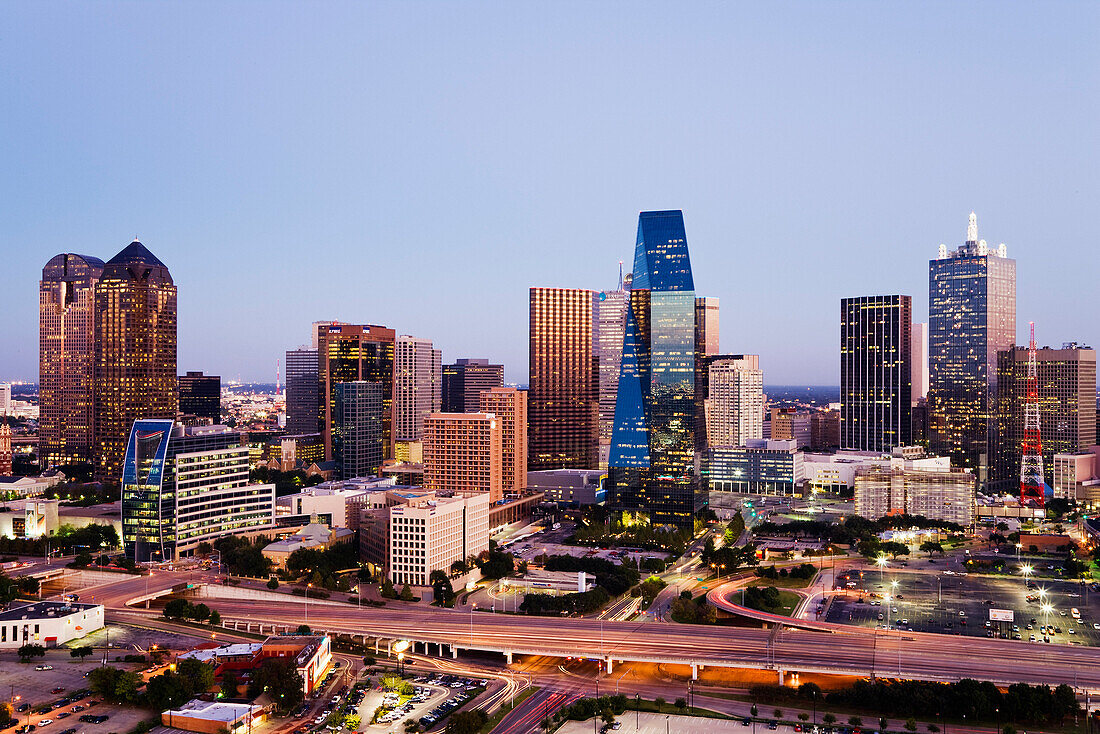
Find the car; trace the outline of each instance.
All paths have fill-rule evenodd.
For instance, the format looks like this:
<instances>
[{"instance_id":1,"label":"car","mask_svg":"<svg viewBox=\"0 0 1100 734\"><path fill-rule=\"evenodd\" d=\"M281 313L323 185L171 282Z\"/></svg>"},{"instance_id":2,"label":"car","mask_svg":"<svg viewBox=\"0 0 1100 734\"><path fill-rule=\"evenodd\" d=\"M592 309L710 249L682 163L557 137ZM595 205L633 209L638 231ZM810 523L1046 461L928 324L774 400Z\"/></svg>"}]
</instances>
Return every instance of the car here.
<instances>
[{"instance_id":1,"label":"car","mask_svg":"<svg viewBox=\"0 0 1100 734\"><path fill-rule=\"evenodd\" d=\"M753 721L749 718L747 717L742 719L742 725L745 726L750 726L752 722Z\"/></svg>"},{"instance_id":2,"label":"car","mask_svg":"<svg viewBox=\"0 0 1100 734\"><path fill-rule=\"evenodd\" d=\"M30 703L23 703L18 706L15 710L20 713L28 711L30 707Z\"/></svg>"},{"instance_id":3,"label":"car","mask_svg":"<svg viewBox=\"0 0 1100 734\"><path fill-rule=\"evenodd\" d=\"M72 714L69 712L61 712L56 715L58 720L70 717Z\"/></svg>"},{"instance_id":4,"label":"car","mask_svg":"<svg viewBox=\"0 0 1100 734\"><path fill-rule=\"evenodd\" d=\"M53 669L53 665L44 664L40 664L35 667L35 671L47 671Z\"/></svg>"},{"instance_id":5,"label":"car","mask_svg":"<svg viewBox=\"0 0 1100 734\"><path fill-rule=\"evenodd\" d=\"M49 725L53 723L52 719L42 719L38 722L38 726L41 727Z\"/></svg>"},{"instance_id":6,"label":"car","mask_svg":"<svg viewBox=\"0 0 1100 734\"><path fill-rule=\"evenodd\" d=\"M71 728L61 731L63 732L59 732L59 734L76 734L78 730L75 728Z\"/></svg>"},{"instance_id":7,"label":"car","mask_svg":"<svg viewBox=\"0 0 1100 734\"><path fill-rule=\"evenodd\" d=\"M19 729L15 730L21 734L28 734L35 731L36 727L32 724L22 725Z\"/></svg>"},{"instance_id":8,"label":"car","mask_svg":"<svg viewBox=\"0 0 1100 734\"><path fill-rule=\"evenodd\" d=\"M1036 636L1033 634L1029 636L1029 641L1032 642L1036 642Z\"/></svg>"},{"instance_id":9,"label":"car","mask_svg":"<svg viewBox=\"0 0 1100 734\"><path fill-rule=\"evenodd\" d=\"M777 730L778 728L778 721L776 720L771 720L773 721L769 721L767 728L770 730Z\"/></svg>"},{"instance_id":10,"label":"car","mask_svg":"<svg viewBox=\"0 0 1100 734\"><path fill-rule=\"evenodd\" d=\"M74 713L78 713L84 710L85 710L86 707L82 705L75 705L69 710Z\"/></svg>"}]
</instances>

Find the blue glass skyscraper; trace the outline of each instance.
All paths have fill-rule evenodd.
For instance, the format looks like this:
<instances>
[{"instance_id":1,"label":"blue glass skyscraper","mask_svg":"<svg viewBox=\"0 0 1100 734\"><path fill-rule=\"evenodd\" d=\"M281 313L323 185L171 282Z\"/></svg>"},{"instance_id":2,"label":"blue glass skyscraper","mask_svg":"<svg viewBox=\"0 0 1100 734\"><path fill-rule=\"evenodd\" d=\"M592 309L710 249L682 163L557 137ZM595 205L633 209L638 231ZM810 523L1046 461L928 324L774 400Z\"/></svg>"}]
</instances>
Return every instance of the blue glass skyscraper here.
<instances>
[{"instance_id":1,"label":"blue glass skyscraper","mask_svg":"<svg viewBox=\"0 0 1100 734\"><path fill-rule=\"evenodd\" d=\"M704 502L695 471L695 361L696 355L695 294L682 211L641 212L639 219L632 286L627 314L614 423L609 458L609 504L613 510L643 514L652 522L689 525Z\"/></svg>"}]
</instances>

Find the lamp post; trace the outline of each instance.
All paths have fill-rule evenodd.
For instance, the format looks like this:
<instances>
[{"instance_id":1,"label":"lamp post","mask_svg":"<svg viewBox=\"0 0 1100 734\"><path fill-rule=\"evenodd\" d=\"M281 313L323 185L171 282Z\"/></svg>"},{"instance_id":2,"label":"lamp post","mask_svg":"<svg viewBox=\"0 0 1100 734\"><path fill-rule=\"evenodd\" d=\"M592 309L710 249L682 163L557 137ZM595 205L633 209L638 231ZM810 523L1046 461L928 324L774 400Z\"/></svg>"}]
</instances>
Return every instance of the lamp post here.
<instances>
[{"instance_id":1,"label":"lamp post","mask_svg":"<svg viewBox=\"0 0 1100 734\"><path fill-rule=\"evenodd\" d=\"M879 568L880 572L880 581L883 581L884 569L888 564L888 562L885 555L879 555L875 562Z\"/></svg>"}]
</instances>

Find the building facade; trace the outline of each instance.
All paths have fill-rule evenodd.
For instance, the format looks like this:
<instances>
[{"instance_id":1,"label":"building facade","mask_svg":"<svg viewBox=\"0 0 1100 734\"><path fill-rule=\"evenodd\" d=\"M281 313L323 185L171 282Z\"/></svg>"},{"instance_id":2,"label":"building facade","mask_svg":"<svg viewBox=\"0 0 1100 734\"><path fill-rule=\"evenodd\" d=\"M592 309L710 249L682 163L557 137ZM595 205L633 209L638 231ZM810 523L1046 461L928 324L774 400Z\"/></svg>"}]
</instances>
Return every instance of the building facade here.
<instances>
[{"instance_id":1,"label":"building facade","mask_svg":"<svg viewBox=\"0 0 1100 734\"><path fill-rule=\"evenodd\" d=\"M657 211L640 213L630 301L626 326L608 474L609 506L614 510L645 515L653 522L688 526L706 501L695 472L696 426L695 361L696 352L695 293L682 213L678 211Z\"/></svg>"},{"instance_id":2,"label":"building facade","mask_svg":"<svg viewBox=\"0 0 1100 734\"><path fill-rule=\"evenodd\" d=\"M1096 442L1096 352L1092 349L1066 343L1061 349L1042 348L1036 350L1037 386L1044 473L1046 483L1054 487L1054 454L1074 454L1088 449ZM1013 491L1020 483L1021 446L1024 438L1024 423L1027 392L1028 348L1016 347L998 354L998 381L999 385L997 419L998 433L997 452L990 478L990 486L997 491Z\"/></svg>"},{"instance_id":3,"label":"building facade","mask_svg":"<svg viewBox=\"0 0 1100 734\"><path fill-rule=\"evenodd\" d=\"M94 459L93 420L94 416L95 312L95 287L102 273L104 261L87 255L59 254L49 260L43 269L39 290L39 455L41 468L71 463L92 463Z\"/></svg>"},{"instance_id":4,"label":"building facade","mask_svg":"<svg viewBox=\"0 0 1100 734\"><path fill-rule=\"evenodd\" d=\"M748 440L763 438L763 420L765 408L762 372L759 367L759 355L717 355L702 358L706 374L704 408L707 445L713 447L745 446Z\"/></svg>"},{"instance_id":5,"label":"building facade","mask_svg":"<svg viewBox=\"0 0 1100 734\"><path fill-rule=\"evenodd\" d=\"M136 420L176 417L178 408L177 365L177 289L166 266L141 243L135 240L105 264L95 290L94 424L96 475L115 479L122 475L122 462L131 428Z\"/></svg>"},{"instance_id":6,"label":"building facade","mask_svg":"<svg viewBox=\"0 0 1100 734\"><path fill-rule=\"evenodd\" d=\"M501 444L502 490L505 495L515 495L522 494L527 486L527 392L513 388L493 388L481 393L481 412L496 415L501 429Z\"/></svg>"},{"instance_id":7,"label":"building facade","mask_svg":"<svg viewBox=\"0 0 1100 734\"><path fill-rule=\"evenodd\" d=\"M286 396L286 431L290 434L307 434L320 433L320 409L318 359L318 349L301 347L285 352Z\"/></svg>"},{"instance_id":8,"label":"building facade","mask_svg":"<svg viewBox=\"0 0 1100 734\"><path fill-rule=\"evenodd\" d=\"M890 514L918 515L935 520L950 522L966 527L973 523L976 510L976 487L975 476L967 470L928 471L905 468L899 460L890 467L868 467L857 469L854 478L855 514L870 519L878 519Z\"/></svg>"},{"instance_id":9,"label":"building facade","mask_svg":"<svg viewBox=\"0 0 1100 734\"><path fill-rule=\"evenodd\" d=\"M389 558L387 573L394 585L428 586L432 572L438 570L448 572L452 563L477 555L489 549L489 495L482 493L449 497L410 497L407 501L389 507Z\"/></svg>"},{"instance_id":10,"label":"building facade","mask_svg":"<svg viewBox=\"0 0 1100 734\"><path fill-rule=\"evenodd\" d=\"M1004 244L994 250L977 237L976 216L971 212L965 243L952 253L942 244L937 258L929 262L929 312L928 345L929 375L928 410L930 445L935 453L950 456L953 465L974 469L981 487L988 479L989 467L995 455L996 428L997 352L1014 346L1016 334L1016 262L1007 257Z\"/></svg>"},{"instance_id":11,"label":"building facade","mask_svg":"<svg viewBox=\"0 0 1100 734\"><path fill-rule=\"evenodd\" d=\"M911 406L912 402L911 371L911 297L902 295L845 298L841 300L840 376L841 382L840 439L842 448L878 451L888 451L895 447L911 444Z\"/></svg>"},{"instance_id":12,"label":"building facade","mask_svg":"<svg viewBox=\"0 0 1100 734\"><path fill-rule=\"evenodd\" d=\"M0 383L0 417L5 417L12 414L12 387L10 383ZM41 420L38 425L41 426Z\"/></svg>"},{"instance_id":13,"label":"building facade","mask_svg":"<svg viewBox=\"0 0 1100 734\"><path fill-rule=\"evenodd\" d=\"M179 376L178 380L179 388L179 412L186 416L195 416L201 419L206 419L211 424L217 424L221 422L220 394L221 390L221 376L205 375L201 372L188 371L185 375Z\"/></svg>"},{"instance_id":14,"label":"building facade","mask_svg":"<svg viewBox=\"0 0 1100 734\"><path fill-rule=\"evenodd\" d=\"M333 424L333 457L336 463L336 475L343 479L375 475L382 467L384 451L384 439L383 426L385 406L383 386L380 382L368 381L355 381L336 384L335 414Z\"/></svg>"},{"instance_id":15,"label":"building facade","mask_svg":"<svg viewBox=\"0 0 1100 734\"><path fill-rule=\"evenodd\" d=\"M581 289L551 288L530 288L530 314L528 436L529 470L561 468L596 468L599 461L599 364L593 337L595 332L594 323L598 303L595 291Z\"/></svg>"},{"instance_id":16,"label":"building facade","mask_svg":"<svg viewBox=\"0 0 1100 734\"><path fill-rule=\"evenodd\" d=\"M382 326L321 323L316 326L318 345L318 364L321 431L328 461L334 459L333 432L336 404L336 384L363 381L379 383L382 387L383 413L382 423L383 445L383 460L392 458L394 435L393 405L394 383L394 354L396 334L393 330Z\"/></svg>"},{"instance_id":17,"label":"building facade","mask_svg":"<svg viewBox=\"0 0 1100 734\"><path fill-rule=\"evenodd\" d=\"M504 386L504 365L490 364L488 359L480 358L461 358L453 364L443 366L442 405L440 412L451 413L474 412L479 411L480 393L491 388Z\"/></svg>"},{"instance_id":18,"label":"building facade","mask_svg":"<svg viewBox=\"0 0 1100 734\"><path fill-rule=\"evenodd\" d=\"M275 527L275 485L249 484L249 447L241 445L241 435L222 426L185 427L167 419L141 419L133 423L126 448L122 478L122 540L126 556L136 562L176 560L193 555L201 542L210 542L224 535L265 531Z\"/></svg>"},{"instance_id":19,"label":"building facade","mask_svg":"<svg viewBox=\"0 0 1100 734\"><path fill-rule=\"evenodd\" d=\"M432 341L401 334L396 338L394 376L394 409L395 441L417 441L422 438L425 420L429 414L442 411L442 372L441 351L433 348Z\"/></svg>"},{"instance_id":20,"label":"building facade","mask_svg":"<svg viewBox=\"0 0 1100 734\"><path fill-rule=\"evenodd\" d=\"M502 459L502 422L497 416L487 413L436 413L426 420L423 451L424 463L423 487L427 490L444 493L465 492L480 492L488 495L490 502L498 502L503 496Z\"/></svg>"},{"instance_id":21,"label":"building facade","mask_svg":"<svg viewBox=\"0 0 1100 734\"><path fill-rule=\"evenodd\" d=\"M911 330L910 350L911 400L914 405L923 400L927 399L929 383L928 370L928 323L913 323Z\"/></svg>"},{"instance_id":22,"label":"building facade","mask_svg":"<svg viewBox=\"0 0 1100 734\"><path fill-rule=\"evenodd\" d=\"M599 438L601 447L609 447L612 432L625 325L626 310L630 294L621 278L619 289L599 292L596 301L596 332L595 340L599 362ZM602 448L600 462L606 462L606 448Z\"/></svg>"},{"instance_id":23,"label":"building facade","mask_svg":"<svg viewBox=\"0 0 1100 734\"><path fill-rule=\"evenodd\" d=\"M702 480L707 489L711 491L772 495L794 495L800 488L804 478L803 455L790 440L753 439L746 441L746 445L734 447L713 447L704 451L701 464Z\"/></svg>"}]
</instances>

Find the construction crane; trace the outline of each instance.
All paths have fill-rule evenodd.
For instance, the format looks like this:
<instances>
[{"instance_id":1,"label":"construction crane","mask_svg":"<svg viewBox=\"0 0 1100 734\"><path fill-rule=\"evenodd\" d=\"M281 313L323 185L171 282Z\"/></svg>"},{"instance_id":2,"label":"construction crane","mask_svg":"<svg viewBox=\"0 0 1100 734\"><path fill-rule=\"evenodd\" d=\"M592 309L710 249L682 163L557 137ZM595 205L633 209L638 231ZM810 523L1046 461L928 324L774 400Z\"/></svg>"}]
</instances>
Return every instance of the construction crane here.
<instances>
[{"instance_id":1,"label":"construction crane","mask_svg":"<svg viewBox=\"0 0 1100 734\"><path fill-rule=\"evenodd\" d=\"M1025 416L1023 441L1021 447L1020 499L1021 505L1031 505L1041 508L1045 506L1043 456L1037 382L1037 353L1034 322L1030 322L1030 339L1028 355L1027 394L1024 409Z\"/></svg>"}]
</instances>

